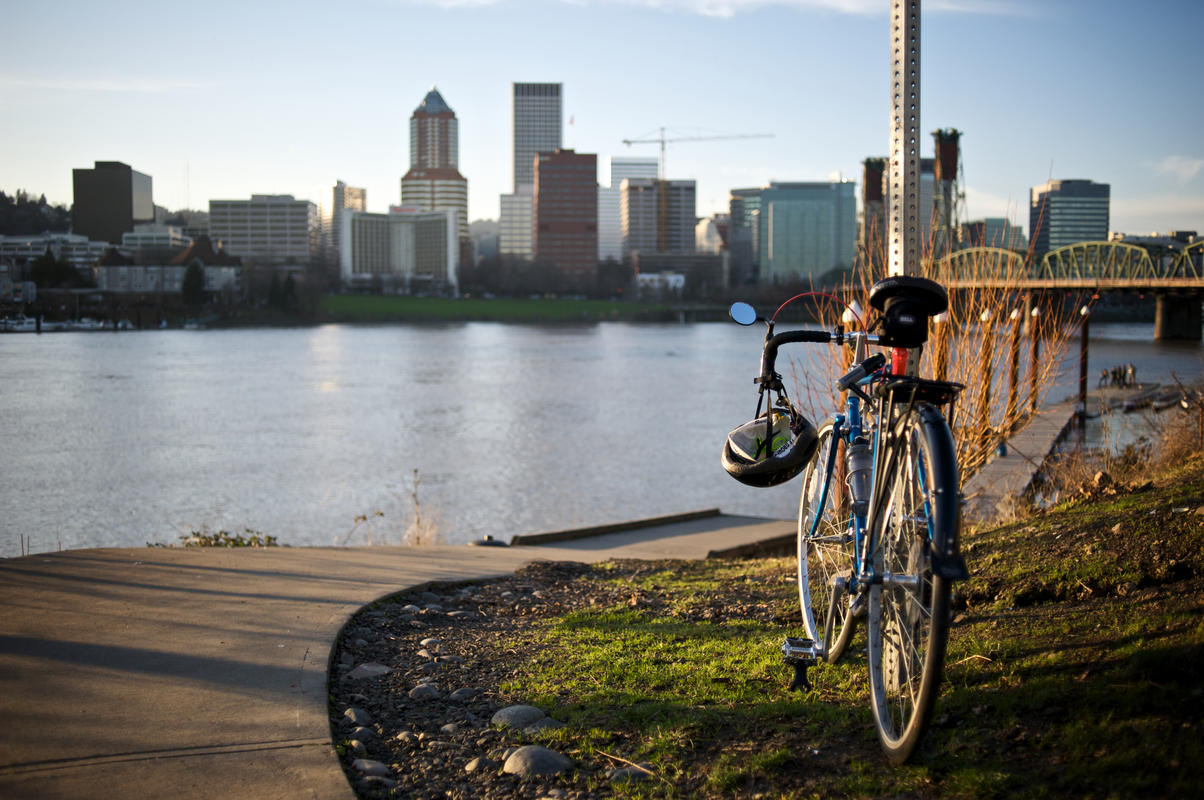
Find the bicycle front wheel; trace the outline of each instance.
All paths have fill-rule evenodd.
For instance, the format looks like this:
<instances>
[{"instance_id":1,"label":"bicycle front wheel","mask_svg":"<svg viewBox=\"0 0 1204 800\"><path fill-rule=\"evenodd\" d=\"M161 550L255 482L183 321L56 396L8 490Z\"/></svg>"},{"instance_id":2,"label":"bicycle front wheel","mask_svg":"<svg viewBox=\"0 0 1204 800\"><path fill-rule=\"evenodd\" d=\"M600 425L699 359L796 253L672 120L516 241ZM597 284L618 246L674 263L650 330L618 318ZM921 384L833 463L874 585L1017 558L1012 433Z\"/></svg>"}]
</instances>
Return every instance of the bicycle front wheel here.
<instances>
[{"instance_id":1,"label":"bicycle front wheel","mask_svg":"<svg viewBox=\"0 0 1204 800\"><path fill-rule=\"evenodd\" d=\"M849 608L850 595L846 592L834 594L833 587L837 579L847 579L853 576L853 538L852 515L847 488L841 478L840 437L835 433L833 422L828 422L818 432L819 444L804 470L797 529L797 567L800 602L806 635L814 641L828 663L835 663L845 652L855 627ZM832 608L833 624L830 632L825 629Z\"/></svg>"},{"instance_id":2,"label":"bicycle front wheel","mask_svg":"<svg viewBox=\"0 0 1204 800\"><path fill-rule=\"evenodd\" d=\"M909 760L922 739L936 699L942 675L948 626L951 583L933 572L932 544L956 535L957 519L949 519L948 504L936 501L944 492L956 497L959 487L951 434L939 412L923 407L896 424L894 440L888 445L883 462L883 490L872 526L876 530L875 570L882 580L871 587L868 618L869 654L872 706L880 740L890 762L898 764Z\"/></svg>"}]
</instances>

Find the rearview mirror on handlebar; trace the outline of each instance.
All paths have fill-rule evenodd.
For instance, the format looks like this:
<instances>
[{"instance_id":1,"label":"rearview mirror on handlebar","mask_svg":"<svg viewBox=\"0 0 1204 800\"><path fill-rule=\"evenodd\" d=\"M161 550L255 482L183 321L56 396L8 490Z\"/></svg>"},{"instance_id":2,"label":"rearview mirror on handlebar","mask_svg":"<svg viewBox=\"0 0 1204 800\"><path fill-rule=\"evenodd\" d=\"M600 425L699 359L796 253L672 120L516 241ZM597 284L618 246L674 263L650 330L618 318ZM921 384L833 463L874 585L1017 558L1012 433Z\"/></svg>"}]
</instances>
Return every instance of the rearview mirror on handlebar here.
<instances>
[{"instance_id":1,"label":"rearview mirror on handlebar","mask_svg":"<svg viewBox=\"0 0 1204 800\"><path fill-rule=\"evenodd\" d=\"M744 326L754 325L758 318L757 312L750 304L742 302L737 302L732 304L729 310L729 315L733 321Z\"/></svg>"}]
</instances>

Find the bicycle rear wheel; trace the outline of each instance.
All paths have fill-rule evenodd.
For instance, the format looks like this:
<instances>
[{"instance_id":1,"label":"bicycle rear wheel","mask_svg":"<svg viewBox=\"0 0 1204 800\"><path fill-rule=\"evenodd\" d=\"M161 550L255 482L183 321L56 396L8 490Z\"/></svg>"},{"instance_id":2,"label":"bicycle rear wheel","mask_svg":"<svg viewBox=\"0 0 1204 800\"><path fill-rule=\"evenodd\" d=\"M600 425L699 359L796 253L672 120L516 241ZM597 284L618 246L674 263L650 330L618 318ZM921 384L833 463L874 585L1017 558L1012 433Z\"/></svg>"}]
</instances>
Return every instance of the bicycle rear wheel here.
<instances>
[{"instance_id":1,"label":"bicycle rear wheel","mask_svg":"<svg viewBox=\"0 0 1204 800\"><path fill-rule=\"evenodd\" d=\"M898 764L910 759L922 739L937 696L942 675L947 635L951 583L933 572L932 541L944 542L947 536L956 536L957 519L947 519L949 504L935 501L945 492L955 497L959 489L951 433L940 414L919 412L896 424L894 437L884 461L885 492L879 501L882 511L876 514L877 547L874 552L874 568L883 581L870 590L868 626L872 708L880 740L890 762Z\"/></svg>"},{"instance_id":2,"label":"bicycle rear wheel","mask_svg":"<svg viewBox=\"0 0 1204 800\"><path fill-rule=\"evenodd\" d=\"M850 504L847 488L839 476L842 461L839 454L840 439L831 420L818 431L819 445L804 470L797 529L797 567L800 602L806 635L814 641L829 663L835 663L844 654L856 625L848 612L850 596L846 593L837 598L833 613L833 625L829 642L825 637L825 627L832 603L834 581L838 578L850 578L853 574L854 547ZM838 448L834 462L832 448Z\"/></svg>"}]
</instances>

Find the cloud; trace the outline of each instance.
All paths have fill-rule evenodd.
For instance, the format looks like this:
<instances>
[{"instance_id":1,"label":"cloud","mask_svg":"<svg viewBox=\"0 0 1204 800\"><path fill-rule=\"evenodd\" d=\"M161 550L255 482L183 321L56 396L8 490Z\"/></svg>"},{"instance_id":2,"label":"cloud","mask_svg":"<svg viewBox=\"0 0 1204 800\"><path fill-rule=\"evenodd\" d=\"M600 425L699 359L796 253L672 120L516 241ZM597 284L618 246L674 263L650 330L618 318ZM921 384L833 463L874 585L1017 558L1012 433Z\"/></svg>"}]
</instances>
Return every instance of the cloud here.
<instances>
[{"instance_id":1,"label":"cloud","mask_svg":"<svg viewBox=\"0 0 1204 800\"><path fill-rule=\"evenodd\" d=\"M1174 155L1170 155L1154 163L1153 167L1158 174L1168 176L1175 179L1181 184L1185 184L1191 181L1204 167L1204 159Z\"/></svg>"},{"instance_id":2,"label":"cloud","mask_svg":"<svg viewBox=\"0 0 1204 800\"><path fill-rule=\"evenodd\" d=\"M158 94L195 89L206 88L211 85L204 82L138 78L127 79L83 78L30 78L8 75L0 75L0 88L9 89L32 89L43 91L126 93L141 94Z\"/></svg>"}]
</instances>

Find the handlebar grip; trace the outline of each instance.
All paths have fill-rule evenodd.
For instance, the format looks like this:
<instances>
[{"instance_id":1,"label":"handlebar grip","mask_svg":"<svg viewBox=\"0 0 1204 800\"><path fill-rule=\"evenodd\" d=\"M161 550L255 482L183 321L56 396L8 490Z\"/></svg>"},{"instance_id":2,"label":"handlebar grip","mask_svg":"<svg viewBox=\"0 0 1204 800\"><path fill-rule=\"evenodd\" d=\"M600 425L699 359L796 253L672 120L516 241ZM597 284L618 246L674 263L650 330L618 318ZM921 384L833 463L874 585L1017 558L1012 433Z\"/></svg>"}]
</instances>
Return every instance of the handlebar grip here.
<instances>
[{"instance_id":1,"label":"handlebar grip","mask_svg":"<svg viewBox=\"0 0 1204 800\"><path fill-rule=\"evenodd\" d=\"M804 330L788 331L774 335L765 342L763 350L761 377L760 381L763 383L775 381L775 366L777 351L782 344L807 342L818 343L826 343L833 340L833 335L827 331Z\"/></svg>"}]
</instances>

